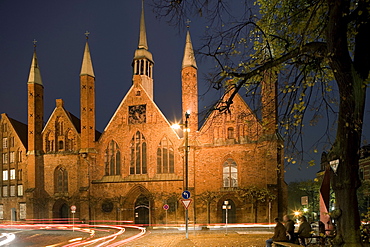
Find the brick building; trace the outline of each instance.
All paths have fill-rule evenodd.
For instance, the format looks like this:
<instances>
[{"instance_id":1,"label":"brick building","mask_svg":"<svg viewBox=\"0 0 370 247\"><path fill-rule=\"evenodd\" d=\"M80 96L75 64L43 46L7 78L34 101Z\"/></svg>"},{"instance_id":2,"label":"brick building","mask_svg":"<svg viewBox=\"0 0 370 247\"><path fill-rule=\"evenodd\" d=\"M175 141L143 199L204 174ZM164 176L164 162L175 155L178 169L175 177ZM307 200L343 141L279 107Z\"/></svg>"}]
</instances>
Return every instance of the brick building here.
<instances>
[{"instance_id":1,"label":"brick building","mask_svg":"<svg viewBox=\"0 0 370 247\"><path fill-rule=\"evenodd\" d=\"M6 113L1 114L0 136L2 143L0 147L2 176L1 181L0 220L66 218L71 217L70 206L77 206L75 217L88 222L93 220L130 221L140 224L162 224L167 217L168 223L184 223L184 208L181 202L181 194L185 187L186 159L188 166L188 188L191 194L192 203L189 208L190 221L202 224L223 222L225 213L221 206L227 199L231 205L229 222L268 222L270 217L281 216L286 210L286 187L284 176L282 141L276 131L275 91L274 80L267 75L262 83L261 98L262 109L259 117L251 110L241 96L237 95L228 112L222 113L213 111L199 129L198 112L197 68L189 31L187 33L181 71L182 81L182 107L183 123L187 122L189 131L184 134L173 129L153 100L153 80L154 60L147 43L143 9L140 21L139 44L134 54L132 85L102 133L98 132L95 127L95 77L88 42L85 47L80 74L80 114L79 118L66 110L62 99L57 99L55 109L44 125L44 90L35 49L28 80L28 124L23 124L11 118ZM270 200L256 202L245 192L249 189L269 191ZM162 208L166 203L170 208L166 211ZM191 113L187 118L185 112Z\"/></svg>"}]
</instances>

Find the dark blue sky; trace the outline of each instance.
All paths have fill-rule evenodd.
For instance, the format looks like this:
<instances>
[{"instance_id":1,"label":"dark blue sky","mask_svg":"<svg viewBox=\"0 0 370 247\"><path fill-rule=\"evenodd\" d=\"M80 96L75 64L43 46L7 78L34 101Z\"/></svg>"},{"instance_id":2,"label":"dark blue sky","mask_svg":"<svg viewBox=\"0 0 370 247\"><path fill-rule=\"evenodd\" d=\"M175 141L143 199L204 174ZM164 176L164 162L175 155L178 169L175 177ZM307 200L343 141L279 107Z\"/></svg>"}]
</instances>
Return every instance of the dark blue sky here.
<instances>
[{"instance_id":1,"label":"dark blue sky","mask_svg":"<svg viewBox=\"0 0 370 247\"><path fill-rule=\"evenodd\" d=\"M65 102L65 108L75 115L79 117L79 75L85 40L84 34L87 29L90 33L89 42L96 79L96 101L97 127L99 131L103 130L131 85L132 73L131 62L138 43L139 22L141 7L141 0L129 0L125 1L115 0L104 1L94 0L34 1L16 0L0 2L0 113L6 112L10 117L26 123L27 111L27 81L33 50L33 40L37 39L37 53L44 86L45 114L46 122L55 106L55 99L62 98ZM156 19L150 6L146 5L145 10L146 26L149 50L152 52L154 60L154 95L155 101L167 118L171 121L181 118L181 85L180 72L185 40L185 29L181 30L169 26L164 22ZM208 87L203 75L213 67L212 63L198 59L199 77L199 93L207 95L200 97L200 111L217 99L219 93L214 90L207 92ZM297 179L312 178L319 168L315 167L298 171L296 166L290 166L286 174L287 181L293 181ZM192 20L190 27L194 48L201 46L201 36L206 25L197 20ZM370 138L369 130L370 124L368 106L365 126L367 138ZM308 130L308 134L312 131L317 130Z\"/></svg>"}]
</instances>

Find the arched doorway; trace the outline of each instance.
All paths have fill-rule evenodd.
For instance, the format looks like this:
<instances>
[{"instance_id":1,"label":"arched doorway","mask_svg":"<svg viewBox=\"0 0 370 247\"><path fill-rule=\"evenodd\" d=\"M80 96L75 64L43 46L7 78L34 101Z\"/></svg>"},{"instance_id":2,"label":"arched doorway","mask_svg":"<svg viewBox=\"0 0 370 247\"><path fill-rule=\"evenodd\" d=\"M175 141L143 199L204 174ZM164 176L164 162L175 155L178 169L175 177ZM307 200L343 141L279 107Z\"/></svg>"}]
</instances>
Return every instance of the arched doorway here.
<instances>
[{"instance_id":1,"label":"arched doorway","mask_svg":"<svg viewBox=\"0 0 370 247\"><path fill-rule=\"evenodd\" d=\"M227 201L228 201L228 205L231 206L230 209L227 209L228 223L237 223L236 220L236 207L234 201L230 199L226 199L225 201L224 199L222 203L224 206L226 200ZM222 209L222 223L226 223L226 209Z\"/></svg>"},{"instance_id":2,"label":"arched doorway","mask_svg":"<svg viewBox=\"0 0 370 247\"><path fill-rule=\"evenodd\" d=\"M69 207L66 201L61 199L59 199L54 203L53 210L53 219L58 220L68 220L69 216Z\"/></svg>"},{"instance_id":3,"label":"arched doorway","mask_svg":"<svg viewBox=\"0 0 370 247\"><path fill-rule=\"evenodd\" d=\"M150 209L149 199L144 195L142 194L136 199L135 204L134 213L135 223L135 224L144 225L149 225Z\"/></svg>"}]
</instances>

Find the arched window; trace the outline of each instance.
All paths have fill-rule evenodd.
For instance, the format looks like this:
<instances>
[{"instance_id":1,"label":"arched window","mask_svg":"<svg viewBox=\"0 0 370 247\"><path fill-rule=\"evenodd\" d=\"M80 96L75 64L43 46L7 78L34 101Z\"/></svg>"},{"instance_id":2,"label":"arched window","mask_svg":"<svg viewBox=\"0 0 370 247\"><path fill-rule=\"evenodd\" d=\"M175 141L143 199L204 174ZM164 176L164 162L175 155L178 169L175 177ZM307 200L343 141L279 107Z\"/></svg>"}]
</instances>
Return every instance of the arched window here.
<instances>
[{"instance_id":1,"label":"arched window","mask_svg":"<svg viewBox=\"0 0 370 247\"><path fill-rule=\"evenodd\" d=\"M157 149L157 173L174 173L174 149L171 141L164 137L159 144L159 145Z\"/></svg>"},{"instance_id":2,"label":"arched window","mask_svg":"<svg viewBox=\"0 0 370 247\"><path fill-rule=\"evenodd\" d=\"M118 146L116 142L112 140L108 145L107 149L106 150L105 159L106 171L106 175L120 175L121 165L120 151Z\"/></svg>"},{"instance_id":3,"label":"arched window","mask_svg":"<svg viewBox=\"0 0 370 247\"><path fill-rule=\"evenodd\" d=\"M130 174L146 174L147 172L147 152L146 141L144 136L141 132L137 131L133 137L130 143L130 154L131 158L130 165Z\"/></svg>"},{"instance_id":4,"label":"arched window","mask_svg":"<svg viewBox=\"0 0 370 247\"><path fill-rule=\"evenodd\" d=\"M68 175L67 170L60 166L58 167L57 167L54 174L55 188L55 193L67 193L68 191Z\"/></svg>"},{"instance_id":5,"label":"arched window","mask_svg":"<svg viewBox=\"0 0 370 247\"><path fill-rule=\"evenodd\" d=\"M55 139L54 134L53 132L49 132L46 137L45 150L47 152L51 152L55 151Z\"/></svg>"},{"instance_id":6,"label":"arched window","mask_svg":"<svg viewBox=\"0 0 370 247\"><path fill-rule=\"evenodd\" d=\"M230 159L227 159L223 165L223 187L237 187L238 185L238 174L237 165L233 159L229 158Z\"/></svg>"}]
</instances>

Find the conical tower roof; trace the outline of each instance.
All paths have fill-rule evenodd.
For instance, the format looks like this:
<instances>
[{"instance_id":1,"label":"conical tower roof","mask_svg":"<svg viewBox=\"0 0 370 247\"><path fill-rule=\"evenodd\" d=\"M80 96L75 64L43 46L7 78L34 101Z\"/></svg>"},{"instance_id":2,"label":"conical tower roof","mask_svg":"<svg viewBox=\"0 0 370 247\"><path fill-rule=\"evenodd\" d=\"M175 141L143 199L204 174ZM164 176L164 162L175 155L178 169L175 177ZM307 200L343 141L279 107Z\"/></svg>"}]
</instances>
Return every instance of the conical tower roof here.
<instances>
[{"instance_id":1,"label":"conical tower roof","mask_svg":"<svg viewBox=\"0 0 370 247\"><path fill-rule=\"evenodd\" d=\"M151 52L148 51L147 37L146 32L145 20L144 13L144 4L142 0L142 8L140 22L140 27L139 36L138 49L135 51L134 60L136 59L140 59L145 58L153 62L153 58Z\"/></svg>"},{"instance_id":2,"label":"conical tower roof","mask_svg":"<svg viewBox=\"0 0 370 247\"><path fill-rule=\"evenodd\" d=\"M28 82L29 84L33 83L43 85L40 70L38 64L38 62L36 53L36 49L35 48L33 55L31 66L29 74Z\"/></svg>"},{"instance_id":3,"label":"conical tower roof","mask_svg":"<svg viewBox=\"0 0 370 247\"><path fill-rule=\"evenodd\" d=\"M86 42L83 58L80 75L89 75L93 77L95 77L92 62L89 47L87 39Z\"/></svg>"},{"instance_id":4,"label":"conical tower roof","mask_svg":"<svg viewBox=\"0 0 370 247\"><path fill-rule=\"evenodd\" d=\"M192 44L190 35L190 31L188 29L186 37L186 42L185 46L184 55L182 63L182 68L188 67L192 67L197 68L196 60L195 59L194 52Z\"/></svg>"}]
</instances>

